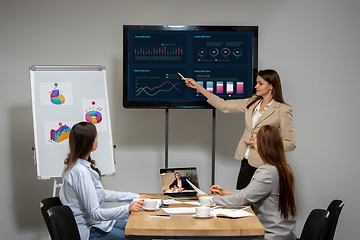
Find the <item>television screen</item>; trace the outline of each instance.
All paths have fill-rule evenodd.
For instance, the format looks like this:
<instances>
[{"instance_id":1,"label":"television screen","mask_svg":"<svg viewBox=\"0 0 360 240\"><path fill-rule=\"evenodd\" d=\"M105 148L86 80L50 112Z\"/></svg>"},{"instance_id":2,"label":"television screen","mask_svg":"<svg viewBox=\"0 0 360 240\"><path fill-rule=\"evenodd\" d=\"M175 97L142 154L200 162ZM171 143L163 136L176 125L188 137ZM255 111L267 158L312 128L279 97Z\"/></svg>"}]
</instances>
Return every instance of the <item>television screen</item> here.
<instances>
[{"instance_id":1,"label":"television screen","mask_svg":"<svg viewBox=\"0 0 360 240\"><path fill-rule=\"evenodd\" d=\"M124 56L123 81L123 107L128 108L213 108L206 101L205 97L194 89L187 87L179 75L192 78L209 91L225 99L238 99L251 97L253 93L253 85L258 66L257 56L258 26L177 26L123 25L123 52Z\"/></svg>"}]
</instances>

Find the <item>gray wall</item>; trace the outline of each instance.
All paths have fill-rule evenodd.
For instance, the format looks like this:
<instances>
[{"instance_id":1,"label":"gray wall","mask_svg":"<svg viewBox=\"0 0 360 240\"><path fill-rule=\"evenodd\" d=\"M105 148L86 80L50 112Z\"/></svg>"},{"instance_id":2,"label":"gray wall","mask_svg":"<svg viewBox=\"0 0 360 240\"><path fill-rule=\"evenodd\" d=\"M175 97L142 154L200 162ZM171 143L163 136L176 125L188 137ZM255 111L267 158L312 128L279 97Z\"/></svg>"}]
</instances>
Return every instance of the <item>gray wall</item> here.
<instances>
[{"instance_id":1,"label":"gray wall","mask_svg":"<svg viewBox=\"0 0 360 240\"><path fill-rule=\"evenodd\" d=\"M46 0L18 1L0 1L0 71L2 116L1 120L0 217L1 239L47 239L47 232L39 210L39 200L52 195L52 180L37 180L31 148L34 144L33 137L29 71L30 65L87 64L101 64L107 68L107 74L112 125L117 161L116 170L117 176L103 179L104 186L109 189L142 192L160 192L157 170L164 165L164 132L165 110L125 110L122 106L122 24L213 25L256 25L260 27L259 50L259 69L274 68L280 73L283 85L284 99L294 108L294 118L297 137L297 150L286 155L296 175L296 198L298 209L298 235L307 216L313 208L325 208L332 199L339 198L346 202L336 233L336 239L357 239L360 234L359 222L360 218L358 202L360 195L358 184L360 178L357 173L359 150L358 136L359 132L358 119L360 52L359 42L360 4L359 0L292 0L257 0L253 1L239 0L102 0L52 1ZM211 133L211 110L170 110L169 167L194 165L199 168L200 182L205 191L210 183ZM228 189L234 188L240 163L232 157L244 127L243 115L217 113L216 182Z\"/></svg>"}]
</instances>

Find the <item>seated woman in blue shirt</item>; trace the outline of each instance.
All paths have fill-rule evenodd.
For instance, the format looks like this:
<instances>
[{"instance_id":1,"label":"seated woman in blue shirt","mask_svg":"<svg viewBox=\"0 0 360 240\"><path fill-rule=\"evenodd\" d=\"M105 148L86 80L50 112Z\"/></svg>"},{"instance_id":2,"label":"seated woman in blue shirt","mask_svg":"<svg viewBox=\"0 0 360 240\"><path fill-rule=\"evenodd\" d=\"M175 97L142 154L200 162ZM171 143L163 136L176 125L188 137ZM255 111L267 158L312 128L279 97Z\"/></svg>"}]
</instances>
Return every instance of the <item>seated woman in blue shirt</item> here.
<instances>
[{"instance_id":1,"label":"seated woman in blue shirt","mask_svg":"<svg viewBox=\"0 0 360 240\"><path fill-rule=\"evenodd\" d=\"M241 190L218 190L222 188L218 185L211 186L211 189L215 195L214 202L220 205L243 205L252 204L255 213L265 229L265 239L270 240L292 240L296 238L294 233L296 222L295 220L296 212L294 193L293 189L294 179L293 173L286 161L284 150L282 137L279 129L273 126L266 125L261 127L255 139L254 146L264 163L264 164L257 169L253 176L249 185L245 188Z\"/></svg>"},{"instance_id":2,"label":"seated woman in blue shirt","mask_svg":"<svg viewBox=\"0 0 360 240\"><path fill-rule=\"evenodd\" d=\"M90 153L96 150L98 143L98 137L95 125L87 122L81 122L74 125L71 130L69 140L70 152L64 162L66 166L63 173L63 184L61 188L59 196L62 204L67 205L72 209L79 231L82 240L95 239L109 240L116 239L125 239L124 231L127 219L132 211L139 211L143 206L143 200L133 201L136 198L151 198L151 197L128 192L118 192L105 190L100 182L101 174L100 170L95 167L95 161L91 159ZM126 204L116 207L104 209L104 202L117 202L120 201Z\"/></svg>"}]
</instances>

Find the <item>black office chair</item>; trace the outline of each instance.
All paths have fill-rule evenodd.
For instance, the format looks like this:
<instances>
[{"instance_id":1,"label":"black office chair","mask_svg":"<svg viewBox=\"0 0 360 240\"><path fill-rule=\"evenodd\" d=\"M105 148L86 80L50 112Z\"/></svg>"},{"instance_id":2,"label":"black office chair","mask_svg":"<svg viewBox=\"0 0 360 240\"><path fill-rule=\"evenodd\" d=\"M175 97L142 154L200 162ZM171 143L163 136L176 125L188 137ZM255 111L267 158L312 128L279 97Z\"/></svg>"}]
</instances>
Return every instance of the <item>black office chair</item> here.
<instances>
[{"instance_id":1,"label":"black office chair","mask_svg":"<svg viewBox=\"0 0 360 240\"><path fill-rule=\"evenodd\" d=\"M327 210L321 209L315 209L313 210L312 210L307 219L303 228L300 238L297 239L299 240L323 240L327 221L328 221L329 213Z\"/></svg>"},{"instance_id":2,"label":"black office chair","mask_svg":"<svg viewBox=\"0 0 360 240\"><path fill-rule=\"evenodd\" d=\"M40 208L45 222L49 232L51 239L54 239L54 235L51 226L49 216L47 211L52 207L62 205L61 201L60 201L59 197L51 197L49 198L43 199L40 203Z\"/></svg>"},{"instance_id":3,"label":"black office chair","mask_svg":"<svg viewBox=\"0 0 360 240\"><path fill-rule=\"evenodd\" d=\"M327 209L328 210L330 214L329 215L328 223L326 228L324 240L333 240L335 232L339 217L340 214L344 205L344 202L341 200L333 200L329 205Z\"/></svg>"},{"instance_id":4,"label":"black office chair","mask_svg":"<svg viewBox=\"0 0 360 240\"><path fill-rule=\"evenodd\" d=\"M49 211L48 209L51 226L53 230L54 235L54 239L52 240L80 240L80 237L78 229L72 210L68 206L64 205L59 205L61 206L56 206L49 209Z\"/></svg>"}]
</instances>

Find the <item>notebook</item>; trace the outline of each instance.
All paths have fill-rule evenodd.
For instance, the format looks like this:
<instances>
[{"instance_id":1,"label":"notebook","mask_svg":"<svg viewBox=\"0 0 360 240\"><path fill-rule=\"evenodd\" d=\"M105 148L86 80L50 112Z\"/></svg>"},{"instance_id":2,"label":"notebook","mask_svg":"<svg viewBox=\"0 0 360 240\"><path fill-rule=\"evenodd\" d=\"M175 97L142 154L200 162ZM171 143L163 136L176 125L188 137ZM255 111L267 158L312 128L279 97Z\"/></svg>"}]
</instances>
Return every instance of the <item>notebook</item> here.
<instances>
[{"instance_id":1,"label":"notebook","mask_svg":"<svg viewBox=\"0 0 360 240\"><path fill-rule=\"evenodd\" d=\"M172 198L177 199L197 199L197 193L194 189L189 182L191 182L195 187L199 188L199 183L197 171L196 167L186 167L184 168L164 168L160 169L161 184L163 196Z\"/></svg>"}]
</instances>

